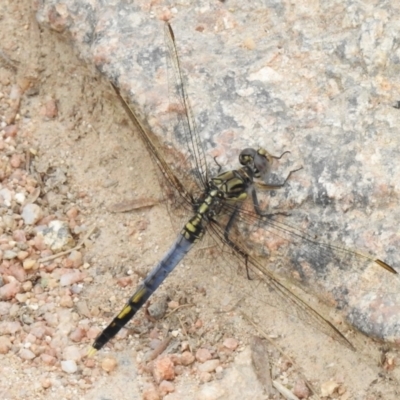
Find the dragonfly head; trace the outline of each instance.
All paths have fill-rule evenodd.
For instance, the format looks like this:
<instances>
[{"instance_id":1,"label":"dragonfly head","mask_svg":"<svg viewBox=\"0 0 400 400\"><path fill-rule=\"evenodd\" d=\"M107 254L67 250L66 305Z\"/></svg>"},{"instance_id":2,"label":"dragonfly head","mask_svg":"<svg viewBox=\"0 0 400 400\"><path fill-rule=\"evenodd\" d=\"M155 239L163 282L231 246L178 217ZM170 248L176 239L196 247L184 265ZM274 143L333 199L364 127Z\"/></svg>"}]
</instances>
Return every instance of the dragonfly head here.
<instances>
[{"instance_id":1,"label":"dragonfly head","mask_svg":"<svg viewBox=\"0 0 400 400\"><path fill-rule=\"evenodd\" d=\"M256 178L260 178L265 181L269 173L273 157L263 148L256 150L252 148L247 148L240 152L239 160L242 165L250 167L253 171Z\"/></svg>"}]
</instances>

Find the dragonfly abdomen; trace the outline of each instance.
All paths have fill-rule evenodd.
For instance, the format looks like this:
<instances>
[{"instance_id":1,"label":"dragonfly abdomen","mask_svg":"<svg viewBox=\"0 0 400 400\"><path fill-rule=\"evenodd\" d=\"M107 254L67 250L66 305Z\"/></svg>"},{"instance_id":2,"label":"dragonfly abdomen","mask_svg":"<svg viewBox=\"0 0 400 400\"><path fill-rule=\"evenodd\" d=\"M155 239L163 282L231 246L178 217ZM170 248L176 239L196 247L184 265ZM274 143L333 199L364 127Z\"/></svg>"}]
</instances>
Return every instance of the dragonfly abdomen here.
<instances>
[{"instance_id":1,"label":"dragonfly abdomen","mask_svg":"<svg viewBox=\"0 0 400 400\"><path fill-rule=\"evenodd\" d=\"M119 331L137 312L157 289L170 273L181 261L194 244L181 235L179 235L176 241L162 259L139 286L121 311L105 329L101 333L96 339L91 348L98 350L102 348L108 341L116 335Z\"/></svg>"}]
</instances>

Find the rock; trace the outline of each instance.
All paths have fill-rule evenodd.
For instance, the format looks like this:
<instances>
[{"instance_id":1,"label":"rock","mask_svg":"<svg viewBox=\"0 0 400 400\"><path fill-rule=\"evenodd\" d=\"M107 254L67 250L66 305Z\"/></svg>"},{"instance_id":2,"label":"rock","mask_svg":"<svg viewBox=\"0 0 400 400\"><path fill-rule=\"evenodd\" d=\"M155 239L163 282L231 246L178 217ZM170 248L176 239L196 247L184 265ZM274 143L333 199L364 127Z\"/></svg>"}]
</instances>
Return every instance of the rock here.
<instances>
[{"instance_id":1,"label":"rock","mask_svg":"<svg viewBox=\"0 0 400 400\"><path fill-rule=\"evenodd\" d=\"M86 334L85 330L80 327L78 327L78 328L71 332L70 336L69 336L71 340L75 342L79 342L84 338Z\"/></svg>"},{"instance_id":2,"label":"rock","mask_svg":"<svg viewBox=\"0 0 400 400\"><path fill-rule=\"evenodd\" d=\"M195 360L195 358L193 354L189 351L186 351L182 353L180 360L181 364L186 366L192 364Z\"/></svg>"},{"instance_id":3,"label":"rock","mask_svg":"<svg viewBox=\"0 0 400 400\"><path fill-rule=\"evenodd\" d=\"M338 382L332 381L327 381L321 384L321 396L323 397L327 397L333 395L335 391L337 391L340 385Z\"/></svg>"},{"instance_id":4,"label":"rock","mask_svg":"<svg viewBox=\"0 0 400 400\"><path fill-rule=\"evenodd\" d=\"M4 259L8 260L13 259L17 257L17 253L11 250L5 250L3 254L3 259Z\"/></svg>"},{"instance_id":5,"label":"rock","mask_svg":"<svg viewBox=\"0 0 400 400\"><path fill-rule=\"evenodd\" d=\"M0 188L0 204L3 203L6 207L10 207L11 206L12 194L10 190L6 188L2 188L1 190Z\"/></svg>"},{"instance_id":6,"label":"rock","mask_svg":"<svg viewBox=\"0 0 400 400\"><path fill-rule=\"evenodd\" d=\"M113 357L107 357L103 359L101 363L101 367L104 371L109 372L115 370L118 364L116 359Z\"/></svg>"},{"instance_id":7,"label":"rock","mask_svg":"<svg viewBox=\"0 0 400 400\"><path fill-rule=\"evenodd\" d=\"M83 257L81 252L76 250L75 250L71 252L67 258L66 263L66 267L71 268L78 268L83 265Z\"/></svg>"},{"instance_id":8,"label":"rock","mask_svg":"<svg viewBox=\"0 0 400 400\"><path fill-rule=\"evenodd\" d=\"M300 399L307 399L311 394L310 390L307 386L304 380L298 380L295 385L293 389L293 391L294 395L298 397Z\"/></svg>"},{"instance_id":9,"label":"rock","mask_svg":"<svg viewBox=\"0 0 400 400\"><path fill-rule=\"evenodd\" d=\"M168 357L161 357L163 358L158 358L154 361L153 366L153 376L156 382L159 383L164 380L172 380L175 378L175 374L174 365L170 358Z\"/></svg>"},{"instance_id":10,"label":"rock","mask_svg":"<svg viewBox=\"0 0 400 400\"><path fill-rule=\"evenodd\" d=\"M36 269L35 266L37 265L37 261L33 259L25 259L23 262L23 266L24 270L29 270Z\"/></svg>"},{"instance_id":11,"label":"rock","mask_svg":"<svg viewBox=\"0 0 400 400\"><path fill-rule=\"evenodd\" d=\"M64 360L66 361L61 361L61 367L63 371L69 374L73 374L73 373L77 372L78 368L75 361L71 360Z\"/></svg>"},{"instance_id":12,"label":"rock","mask_svg":"<svg viewBox=\"0 0 400 400\"><path fill-rule=\"evenodd\" d=\"M40 220L43 216L43 212L41 208L37 205L35 204L28 204L23 207L22 216L23 219L25 224L29 225L33 225Z\"/></svg>"},{"instance_id":13,"label":"rock","mask_svg":"<svg viewBox=\"0 0 400 400\"><path fill-rule=\"evenodd\" d=\"M220 365L220 361L216 359L212 359L212 360L205 361L204 363L199 365L197 369L201 372L211 372L215 371L218 366Z\"/></svg>"},{"instance_id":14,"label":"rock","mask_svg":"<svg viewBox=\"0 0 400 400\"><path fill-rule=\"evenodd\" d=\"M35 358L36 357L34 353L30 350L25 348L23 348L19 351L18 356L22 359L27 360L31 360Z\"/></svg>"},{"instance_id":15,"label":"rock","mask_svg":"<svg viewBox=\"0 0 400 400\"><path fill-rule=\"evenodd\" d=\"M0 354L7 354L10 349L12 345L11 341L10 340L7 336L0 336Z\"/></svg>"},{"instance_id":16,"label":"rock","mask_svg":"<svg viewBox=\"0 0 400 400\"><path fill-rule=\"evenodd\" d=\"M49 223L49 227L38 233L43 236L43 240L46 245L54 252L58 252L72 247L76 244L69 230L68 224L64 221L54 220Z\"/></svg>"},{"instance_id":17,"label":"rock","mask_svg":"<svg viewBox=\"0 0 400 400\"><path fill-rule=\"evenodd\" d=\"M21 284L16 280L13 280L13 281L6 284L1 287L0 288L0 300L9 300L16 296L16 294L20 292L21 288Z\"/></svg>"},{"instance_id":18,"label":"rock","mask_svg":"<svg viewBox=\"0 0 400 400\"><path fill-rule=\"evenodd\" d=\"M175 387L171 382L163 380L159 385L159 388L158 388L161 395L162 396L164 397L165 396L169 393L171 393L175 391Z\"/></svg>"},{"instance_id":19,"label":"rock","mask_svg":"<svg viewBox=\"0 0 400 400\"><path fill-rule=\"evenodd\" d=\"M195 356L197 361L201 363L203 363L206 361L211 359L212 357L212 356L209 350L203 348L196 350L196 354Z\"/></svg>"},{"instance_id":20,"label":"rock","mask_svg":"<svg viewBox=\"0 0 400 400\"><path fill-rule=\"evenodd\" d=\"M236 339L232 338L228 338L224 340L223 345L225 347L228 349L233 351L234 350L238 347L239 343Z\"/></svg>"},{"instance_id":21,"label":"rock","mask_svg":"<svg viewBox=\"0 0 400 400\"><path fill-rule=\"evenodd\" d=\"M66 286L71 285L78 282L82 281L86 276L86 274L79 271L74 271L72 272L68 272L62 275L60 279L60 285L62 286Z\"/></svg>"}]
</instances>

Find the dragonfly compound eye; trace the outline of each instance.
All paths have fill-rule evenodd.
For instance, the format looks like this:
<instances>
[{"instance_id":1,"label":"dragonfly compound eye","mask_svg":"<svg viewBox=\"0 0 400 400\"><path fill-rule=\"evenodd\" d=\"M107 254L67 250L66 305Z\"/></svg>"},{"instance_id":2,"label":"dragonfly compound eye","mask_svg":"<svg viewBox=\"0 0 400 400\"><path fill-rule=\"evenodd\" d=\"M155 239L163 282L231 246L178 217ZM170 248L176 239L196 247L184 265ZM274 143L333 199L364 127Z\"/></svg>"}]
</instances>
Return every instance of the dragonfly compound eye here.
<instances>
[{"instance_id":1,"label":"dragonfly compound eye","mask_svg":"<svg viewBox=\"0 0 400 400\"><path fill-rule=\"evenodd\" d=\"M245 148L247 149L242 150L239 156L239 160L242 165L246 165L253 164L255 156L257 155L257 151L255 149L249 148Z\"/></svg>"}]
</instances>

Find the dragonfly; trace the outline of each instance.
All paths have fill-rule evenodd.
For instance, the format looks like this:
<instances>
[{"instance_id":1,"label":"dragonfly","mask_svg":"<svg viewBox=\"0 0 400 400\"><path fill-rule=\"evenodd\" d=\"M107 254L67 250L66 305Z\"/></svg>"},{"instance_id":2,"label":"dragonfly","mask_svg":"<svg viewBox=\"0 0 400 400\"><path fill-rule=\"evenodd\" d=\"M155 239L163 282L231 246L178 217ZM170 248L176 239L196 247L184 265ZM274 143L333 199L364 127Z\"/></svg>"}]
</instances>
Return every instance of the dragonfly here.
<instances>
[{"instance_id":1,"label":"dragonfly","mask_svg":"<svg viewBox=\"0 0 400 400\"><path fill-rule=\"evenodd\" d=\"M293 252L303 248L301 257L315 262L317 258L323 262L352 263L356 260L363 259L390 273L397 274L392 267L380 259L349 250L343 247L317 241L314 237L276 218L280 217L285 218L285 212L270 213L262 209L257 193L261 191L280 190L300 168L291 171L283 182L278 184L269 182L273 160L280 159L286 152L279 156L274 156L264 149L246 148L239 153L239 169L222 171L222 167L217 162L218 172L213 177L207 164L206 155L202 141L194 120L181 67L174 33L170 24L165 22L165 34L168 51L169 68L180 110L177 114L179 128L189 154L193 173L180 176L165 159L155 138L135 114L116 86L112 84L114 90L127 114L137 129L150 154L159 168L162 184L167 186L180 198L177 202L192 213L191 218L186 222L169 250L138 287L122 309L106 328L98 335L89 351L91 356L107 343L131 320L174 269L197 243L207 234L222 248L228 248L237 261L244 264L248 279L252 279L251 270L255 272L270 290L280 307L290 309L291 313L348 347L353 348L352 344L346 338L334 325L298 296L274 273L269 270L265 264L253 255L244 241L253 233L275 235L286 240ZM196 190L189 190L193 185L194 178Z\"/></svg>"}]
</instances>

